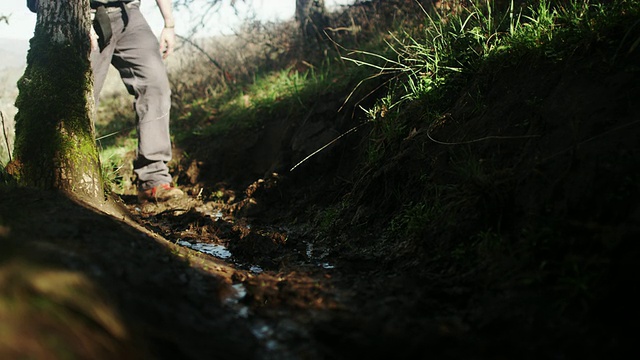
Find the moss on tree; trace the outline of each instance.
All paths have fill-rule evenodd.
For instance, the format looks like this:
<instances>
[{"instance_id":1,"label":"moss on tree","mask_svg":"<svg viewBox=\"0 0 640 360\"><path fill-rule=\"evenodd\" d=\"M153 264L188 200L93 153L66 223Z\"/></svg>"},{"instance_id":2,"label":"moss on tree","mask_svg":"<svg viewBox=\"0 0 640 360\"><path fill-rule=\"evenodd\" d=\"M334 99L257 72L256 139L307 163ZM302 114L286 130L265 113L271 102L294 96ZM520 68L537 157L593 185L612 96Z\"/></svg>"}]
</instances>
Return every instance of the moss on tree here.
<instances>
[{"instance_id":1,"label":"moss on tree","mask_svg":"<svg viewBox=\"0 0 640 360\"><path fill-rule=\"evenodd\" d=\"M93 111L92 80L89 53L88 37L76 34L85 34L89 32L71 28L65 36L60 37L46 25L55 24L53 19L41 23L39 19L27 59L27 69L18 84L19 94L15 104L19 111L16 116L16 139L14 152L18 169L16 175L20 184L45 189L56 189L77 195L83 198L96 198L101 197L103 190L101 179L98 152L95 143L95 133L91 116ZM48 15L38 14L52 17L54 13ZM81 21L75 27L81 27Z\"/></svg>"}]
</instances>

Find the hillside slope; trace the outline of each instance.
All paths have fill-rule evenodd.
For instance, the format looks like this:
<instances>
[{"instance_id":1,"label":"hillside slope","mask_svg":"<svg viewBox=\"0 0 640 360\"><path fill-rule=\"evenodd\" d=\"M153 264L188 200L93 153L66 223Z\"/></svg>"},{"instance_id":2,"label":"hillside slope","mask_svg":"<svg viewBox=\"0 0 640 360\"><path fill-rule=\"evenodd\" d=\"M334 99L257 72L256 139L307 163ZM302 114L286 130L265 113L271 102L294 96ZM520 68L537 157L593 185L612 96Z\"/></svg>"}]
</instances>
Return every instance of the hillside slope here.
<instances>
[{"instance_id":1,"label":"hillside slope","mask_svg":"<svg viewBox=\"0 0 640 360\"><path fill-rule=\"evenodd\" d=\"M611 41L607 39L578 48L569 56L556 60L533 54L503 62L497 59L466 79L447 101L446 115L432 122L428 102L411 102L392 120L402 124L394 142L380 136L386 119L382 118L343 138L293 171L288 171L301 158L299 143L308 145L307 155L354 125L324 113L311 113L305 118L266 120L260 131L231 132L222 139L212 138L186 147L199 163L198 182L241 189L254 177L265 174L265 179L246 190L237 214L257 223L277 224L290 228L291 224L308 221L311 227L304 232L317 253L343 270L342 286L359 293L353 305L357 310L340 323L354 333L363 333L372 339L354 345L362 353L385 353L385 345L399 341L409 354L421 353L424 336L435 323L447 328L445 337L481 358L499 356L523 358L554 357L597 358L621 352L632 340L623 329L638 320L635 302L638 247L640 205L640 117L637 112L640 53L626 42L621 33ZM362 160L373 142L391 149L384 157L368 163ZM317 108L334 108L347 94L335 93L323 97ZM264 255L251 253L249 260L259 263ZM274 137L281 150L265 153L264 149L274 149ZM318 134L331 133L315 143ZM313 132L302 130L314 123Z\"/></svg>"}]
</instances>

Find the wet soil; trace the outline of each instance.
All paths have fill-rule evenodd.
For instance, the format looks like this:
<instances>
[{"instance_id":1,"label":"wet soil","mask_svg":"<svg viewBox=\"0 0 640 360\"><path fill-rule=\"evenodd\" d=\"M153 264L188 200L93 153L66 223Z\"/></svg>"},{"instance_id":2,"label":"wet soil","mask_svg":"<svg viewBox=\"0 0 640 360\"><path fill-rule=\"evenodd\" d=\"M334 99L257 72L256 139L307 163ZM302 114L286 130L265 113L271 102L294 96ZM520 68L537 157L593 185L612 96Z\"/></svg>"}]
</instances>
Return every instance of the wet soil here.
<instances>
[{"instance_id":1,"label":"wet soil","mask_svg":"<svg viewBox=\"0 0 640 360\"><path fill-rule=\"evenodd\" d=\"M312 359L411 354L428 338L433 348L457 331L454 324L426 321L417 314L406 314L405 306L417 300L406 279L380 269L357 270L353 265L344 266L317 250L301 226L279 227L267 224L253 224L245 218L234 216L237 209L221 200L210 201L188 198L161 204L149 203L142 205L125 196L118 210L99 213L58 194L25 189L2 191L3 238L0 274L4 304L0 302L1 329L10 335L0 340L0 356L14 358L27 354L43 359L69 356L81 358L240 359ZM36 304L44 299L52 304L41 309ZM407 334L408 329L416 329L412 337ZM23 306L10 305L15 301Z\"/></svg>"}]
</instances>

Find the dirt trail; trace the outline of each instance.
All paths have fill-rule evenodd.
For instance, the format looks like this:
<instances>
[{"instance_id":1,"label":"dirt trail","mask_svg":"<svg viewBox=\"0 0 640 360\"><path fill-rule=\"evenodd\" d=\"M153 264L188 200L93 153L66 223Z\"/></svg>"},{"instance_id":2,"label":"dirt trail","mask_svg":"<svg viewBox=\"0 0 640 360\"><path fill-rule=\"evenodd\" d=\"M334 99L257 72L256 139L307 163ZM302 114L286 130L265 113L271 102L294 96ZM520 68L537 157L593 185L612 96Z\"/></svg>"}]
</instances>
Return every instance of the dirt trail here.
<instances>
[{"instance_id":1,"label":"dirt trail","mask_svg":"<svg viewBox=\"0 0 640 360\"><path fill-rule=\"evenodd\" d=\"M196 187L183 189L190 194L189 199L160 204L149 203L139 206L133 197L123 197L126 206L135 221L175 246L191 267L217 279L226 286L227 291L217 290L221 295L221 310L234 319L232 326L248 329L256 345L252 359L335 359L361 357L409 357L426 352L440 358L465 358L471 354L478 356L495 353L496 349L469 333L469 328L462 320L463 314L457 312L435 293L427 293L431 285L399 268L394 269L363 259L342 260L335 256L335 249L322 247L317 240L318 234L309 229L307 223L287 222L297 210L295 205L281 207L274 202L263 205L275 191L283 197L281 186L289 184L284 178L271 178L254 182L239 196L229 189L208 192L217 196L197 197L203 192ZM206 358L206 352L196 352L194 358ZM197 328L201 325L196 317L191 325ZM291 192L284 197L297 198Z\"/></svg>"},{"instance_id":2,"label":"dirt trail","mask_svg":"<svg viewBox=\"0 0 640 360\"><path fill-rule=\"evenodd\" d=\"M359 274L351 269L343 269L328 258L326 250L314 249L311 236L302 228L275 226L271 224L252 224L248 218L236 215L247 212L246 206L257 202L252 197L234 203L235 197L210 201L193 198L161 204L148 203L140 206L133 198L124 197L133 219L146 228L164 237L167 241L179 245L186 255L191 265L222 279L231 289L222 300L223 307L249 328L258 345L256 359L312 359L339 358L349 354L378 354L386 349L372 340L384 338L383 333L373 335L384 327L374 323L379 314L362 314L358 306L363 304L358 301L355 286L362 287L364 282L374 289L375 275L370 272ZM380 294L374 292L365 295L372 298ZM261 182L252 186L260 186Z\"/></svg>"}]
</instances>

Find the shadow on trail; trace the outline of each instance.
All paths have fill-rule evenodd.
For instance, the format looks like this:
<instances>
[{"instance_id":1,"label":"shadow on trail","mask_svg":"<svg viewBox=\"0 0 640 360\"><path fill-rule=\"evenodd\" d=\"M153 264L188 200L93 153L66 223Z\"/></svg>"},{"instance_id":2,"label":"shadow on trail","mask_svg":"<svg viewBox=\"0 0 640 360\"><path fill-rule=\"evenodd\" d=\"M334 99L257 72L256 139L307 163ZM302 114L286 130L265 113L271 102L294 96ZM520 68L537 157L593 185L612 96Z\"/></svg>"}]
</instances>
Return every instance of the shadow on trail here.
<instances>
[{"instance_id":1,"label":"shadow on trail","mask_svg":"<svg viewBox=\"0 0 640 360\"><path fill-rule=\"evenodd\" d=\"M127 223L83 207L57 194L25 189L0 189L0 320L0 357L32 356L39 358L77 357L82 358L152 358L167 359L254 358L258 343L246 323L225 305L225 300L235 292L224 275L204 270L216 268L216 261L202 260L195 264L189 263L195 259L192 252L174 245L132 223Z\"/></svg>"}]
</instances>

